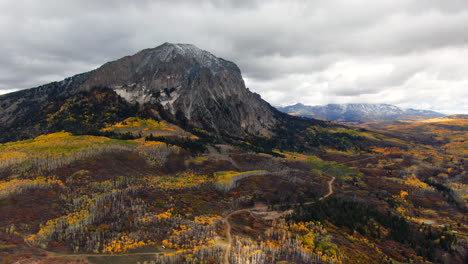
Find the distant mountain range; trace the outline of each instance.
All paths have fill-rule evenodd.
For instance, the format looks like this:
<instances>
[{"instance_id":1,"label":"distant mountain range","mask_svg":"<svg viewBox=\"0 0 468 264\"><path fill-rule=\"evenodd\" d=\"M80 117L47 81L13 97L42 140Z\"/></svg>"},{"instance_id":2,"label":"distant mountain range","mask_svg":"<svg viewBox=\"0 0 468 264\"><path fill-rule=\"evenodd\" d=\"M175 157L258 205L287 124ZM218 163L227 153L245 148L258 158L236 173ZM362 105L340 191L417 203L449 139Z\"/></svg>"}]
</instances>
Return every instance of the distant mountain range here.
<instances>
[{"instance_id":1,"label":"distant mountain range","mask_svg":"<svg viewBox=\"0 0 468 264\"><path fill-rule=\"evenodd\" d=\"M440 117L446 116L444 114L429 110L405 109L389 104L329 104L321 106L310 106L299 103L298 104L282 107L276 107L279 110L287 114L326 120L349 123L359 123L394 120L403 120L414 121Z\"/></svg>"}]
</instances>

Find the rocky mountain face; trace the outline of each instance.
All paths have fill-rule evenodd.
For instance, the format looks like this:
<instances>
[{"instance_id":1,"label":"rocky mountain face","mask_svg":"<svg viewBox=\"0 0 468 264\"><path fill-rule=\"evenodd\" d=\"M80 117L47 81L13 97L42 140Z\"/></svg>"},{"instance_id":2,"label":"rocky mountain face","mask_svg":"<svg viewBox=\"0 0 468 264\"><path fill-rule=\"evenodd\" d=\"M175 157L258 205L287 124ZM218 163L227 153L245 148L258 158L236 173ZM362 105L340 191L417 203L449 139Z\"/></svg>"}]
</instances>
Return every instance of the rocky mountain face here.
<instances>
[{"instance_id":1,"label":"rocky mountain face","mask_svg":"<svg viewBox=\"0 0 468 264\"><path fill-rule=\"evenodd\" d=\"M344 122L355 122L359 123L392 120L420 120L445 116L443 114L427 110L405 109L392 105L386 104L330 104L322 106L308 106L299 103L294 105L283 107L278 107L278 110L289 114L325 120Z\"/></svg>"},{"instance_id":2,"label":"rocky mountain face","mask_svg":"<svg viewBox=\"0 0 468 264\"><path fill-rule=\"evenodd\" d=\"M254 134L269 134L269 130L275 123L270 106L257 95L247 90L238 67L232 62L216 57L210 53L189 44L174 44L166 43L156 48L144 50L132 56L127 57L105 64L90 75L89 79L79 88L88 89L97 86L104 86L112 88L119 95L132 103L158 103L175 115L179 112L195 125L204 128L210 128L227 130L232 132L243 131Z\"/></svg>"},{"instance_id":3,"label":"rocky mountain face","mask_svg":"<svg viewBox=\"0 0 468 264\"><path fill-rule=\"evenodd\" d=\"M71 77L61 81L34 88L0 96L0 130L5 131L12 128L34 130L47 130L47 120L55 116L57 111L63 110L62 104L77 96L83 96L98 87L107 88L106 93L116 93L117 97L107 96L114 99L113 104L124 104L151 107L156 116L171 116L175 120L183 120L192 126L211 131L239 136L248 135L270 135L277 121L274 116L274 109L258 95L249 91L245 86L240 70L235 64L189 44L177 44L165 43L155 48L142 50L134 55L125 57L105 64L96 70ZM39 120L30 120L33 115Z\"/></svg>"}]
</instances>

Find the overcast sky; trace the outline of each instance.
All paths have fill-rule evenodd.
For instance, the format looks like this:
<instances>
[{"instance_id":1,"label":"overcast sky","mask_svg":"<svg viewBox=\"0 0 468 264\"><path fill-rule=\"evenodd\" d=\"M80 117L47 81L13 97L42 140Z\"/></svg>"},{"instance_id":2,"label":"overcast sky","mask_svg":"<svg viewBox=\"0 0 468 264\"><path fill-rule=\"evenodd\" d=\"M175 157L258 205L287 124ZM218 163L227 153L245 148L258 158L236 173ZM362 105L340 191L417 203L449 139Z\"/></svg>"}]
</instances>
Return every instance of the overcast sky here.
<instances>
[{"instance_id":1,"label":"overcast sky","mask_svg":"<svg viewBox=\"0 0 468 264\"><path fill-rule=\"evenodd\" d=\"M238 64L248 87L274 105L286 105L298 102L311 105L334 103L387 103L405 107L428 109L449 113L468 113L468 1L464 0L299 0L277 1L231 0L163 0L159 1L95 0L0 0L0 93L33 87L93 69L108 61L132 54L142 49L158 46L164 42L190 43Z\"/></svg>"}]
</instances>

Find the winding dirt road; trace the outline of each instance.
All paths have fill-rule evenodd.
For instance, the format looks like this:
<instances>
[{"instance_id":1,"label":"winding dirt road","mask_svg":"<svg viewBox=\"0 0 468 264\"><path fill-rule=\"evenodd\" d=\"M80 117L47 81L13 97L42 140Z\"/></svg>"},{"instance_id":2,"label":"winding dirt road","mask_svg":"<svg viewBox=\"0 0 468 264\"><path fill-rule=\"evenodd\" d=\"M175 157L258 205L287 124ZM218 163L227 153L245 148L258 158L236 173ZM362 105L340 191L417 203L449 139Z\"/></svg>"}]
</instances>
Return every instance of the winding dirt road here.
<instances>
[{"instance_id":1,"label":"winding dirt road","mask_svg":"<svg viewBox=\"0 0 468 264\"><path fill-rule=\"evenodd\" d=\"M231 230L231 226L228 219L234 213L240 211L234 211L227 215L224 219L226 226L227 244L225 252L223 259L223 263L225 264L229 264L229 255L231 250L232 240Z\"/></svg>"},{"instance_id":2,"label":"winding dirt road","mask_svg":"<svg viewBox=\"0 0 468 264\"><path fill-rule=\"evenodd\" d=\"M233 215L239 213L243 212L247 212L251 213L251 210L253 210L253 208L249 208L247 209L242 209L234 211L230 213L225 217L223 219L226 225L226 230L227 244L225 252L223 259L223 263L225 264L229 264L229 255L231 250L232 244L231 226L228 219Z\"/></svg>"},{"instance_id":3,"label":"winding dirt road","mask_svg":"<svg viewBox=\"0 0 468 264\"><path fill-rule=\"evenodd\" d=\"M336 178L334 175L330 181L328 181L328 186L329 192L323 196L319 198L319 201L324 199L328 197L334 193L333 188L333 182L334 182Z\"/></svg>"},{"instance_id":4,"label":"winding dirt road","mask_svg":"<svg viewBox=\"0 0 468 264\"><path fill-rule=\"evenodd\" d=\"M243 212L248 212L254 217L256 216L252 215L252 210L254 210L254 208L248 208L246 209L242 209L234 211L230 213L223 218L223 220L226 225L226 230L227 244L225 252L223 258L223 264L230 264L229 260L230 250L231 252L232 243L231 224L229 223L229 219L232 215ZM337 177L333 176L331 180L327 182L328 186L329 192L323 196L318 199L322 200L328 197L334 193L333 188L333 183ZM291 212L292 214L292 210L287 210ZM309 203L313 203L315 202L311 202Z\"/></svg>"}]
</instances>

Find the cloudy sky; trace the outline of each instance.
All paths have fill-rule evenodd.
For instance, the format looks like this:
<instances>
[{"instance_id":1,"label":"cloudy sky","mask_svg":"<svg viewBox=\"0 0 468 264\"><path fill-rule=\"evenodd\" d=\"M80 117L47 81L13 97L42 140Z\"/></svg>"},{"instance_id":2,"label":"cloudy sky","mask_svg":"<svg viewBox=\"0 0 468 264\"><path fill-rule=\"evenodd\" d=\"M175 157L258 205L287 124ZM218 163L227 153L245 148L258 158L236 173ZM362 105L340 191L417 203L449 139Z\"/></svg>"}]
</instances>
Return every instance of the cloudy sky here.
<instances>
[{"instance_id":1,"label":"cloudy sky","mask_svg":"<svg viewBox=\"0 0 468 264\"><path fill-rule=\"evenodd\" d=\"M158 46L164 42L191 43L216 55L235 62L241 68L247 86L274 105L286 105L298 102L311 105L334 103L389 103L404 107L430 109L448 113L468 113L468 1L464 0L291 0L287 1L223 0L162 0L158 1L102 0L0 0L0 94L35 86L93 69L108 61L135 53L141 49Z\"/></svg>"}]
</instances>

